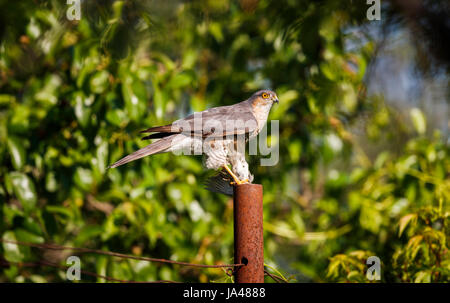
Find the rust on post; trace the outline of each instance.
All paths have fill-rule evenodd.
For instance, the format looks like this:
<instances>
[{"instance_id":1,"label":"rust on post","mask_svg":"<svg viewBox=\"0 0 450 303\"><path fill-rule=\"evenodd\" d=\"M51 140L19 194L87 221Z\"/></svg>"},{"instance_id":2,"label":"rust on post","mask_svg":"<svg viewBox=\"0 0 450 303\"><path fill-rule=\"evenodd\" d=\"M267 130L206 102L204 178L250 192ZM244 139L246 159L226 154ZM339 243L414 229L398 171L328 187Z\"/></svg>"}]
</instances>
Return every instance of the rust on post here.
<instances>
[{"instance_id":1,"label":"rust on post","mask_svg":"<svg viewBox=\"0 0 450 303\"><path fill-rule=\"evenodd\" d=\"M236 268L235 275L235 283L264 283L264 265L263 242L263 187L259 184L243 184L234 186L234 192L233 196L234 204L234 255L235 263L242 263L247 265Z\"/></svg>"}]
</instances>

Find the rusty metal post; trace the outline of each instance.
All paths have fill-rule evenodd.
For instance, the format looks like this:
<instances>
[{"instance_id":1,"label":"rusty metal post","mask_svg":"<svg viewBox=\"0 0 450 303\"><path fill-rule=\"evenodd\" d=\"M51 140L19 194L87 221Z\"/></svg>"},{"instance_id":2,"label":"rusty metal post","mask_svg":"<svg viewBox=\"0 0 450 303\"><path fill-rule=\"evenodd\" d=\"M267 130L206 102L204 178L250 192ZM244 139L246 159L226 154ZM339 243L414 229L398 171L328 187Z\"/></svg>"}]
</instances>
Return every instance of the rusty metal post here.
<instances>
[{"instance_id":1,"label":"rusty metal post","mask_svg":"<svg viewBox=\"0 0 450 303\"><path fill-rule=\"evenodd\" d=\"M235 283L264 283L264 266L263 243L263 187L259 184L243 184L241 185L235 185L233 197L234 203L234 257L235 263L243 263L247 266L237 267L235 274Z\"/></svg>"}]
</instances>

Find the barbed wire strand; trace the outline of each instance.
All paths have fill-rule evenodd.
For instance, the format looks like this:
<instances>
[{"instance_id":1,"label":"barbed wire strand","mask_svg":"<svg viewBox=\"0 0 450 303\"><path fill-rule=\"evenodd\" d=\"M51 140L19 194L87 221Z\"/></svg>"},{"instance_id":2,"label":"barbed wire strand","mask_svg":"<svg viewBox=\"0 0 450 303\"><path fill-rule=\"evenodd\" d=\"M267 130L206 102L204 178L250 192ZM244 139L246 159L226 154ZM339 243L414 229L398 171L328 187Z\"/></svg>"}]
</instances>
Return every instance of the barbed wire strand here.
<instances>
[{"instance_id":1,"label":"barbed wire strand","mask_svg":"<svg viewBox=\"0 0 450 303\"><path fill-rule=\"evenodd\" d=\"M41 265L57 268L64 270L70 269L68 267L64 266L42 260L38 262L13 262L4 260L0 260L0 266L4 266L15 265L21 267L26 267L43 266ZM80 268L80 273L90 276L107 280L108 281L124 283L182 283L178 282L169 280L163 280L153 281L147 282L143 281L123 280L103 275L97 274L89 271L81 270Z\"/></svg>"},{"instance_id":2,"label":"barbed wire strand","mask_svg":"<svg viewBox=\"0 0 450 303\"><path fill-rule=\"evenodd\" d=\"M106 255L115 257L153 262L166 263L181 265L186 266L205 268L229 268L245 266L246 265L242 263L238 264L228 264L212 265L183 262L165 259L145 257L142 257L113 252L98 250L94 249L65 246L53 244L41 244L18 241L7 240L5 239L0 239L0 242L32 247L43 249L60 250L70 250L75 251L81 253L92 253Z\"/></svg>"},{"instance_id":3,"label":"barbed wire strand","mask_svg":"<svg viewBox=\"0 0 450 303\"><path fill-rule=\"evenodd\" d=\"M267 276L268 276L273 279L276 283L288 283L288 281L287 281L281 277L277 275L269 273L267 270L264 270L264 274Z\"/></svg>"},{"instance_id":4,"label":"barbed wire strand","mask_svg":"<svg viewBox=\"0 0 450 303\"><path fill-rule=\"evenodd\" d=\"M141 257L93 249L58 245L56 244L41 244L18 241L7 240L5 239L0 239L0 242L37 248L41 249L62 250L72 250L81 253L92 253L105 255L122 258L164 263L177 264L177 265L207 268L223 268L227 267L227 275L234 274L235 270L232 268L243 266L246 264L234 264L212 265L189 263L157 258ZM86 275L104 279L110 281L124 283L181 283L176 281L164 280L146 282L127 280L123 280L98 274L80 269L80 272ZM70 268L42 260L36 263L16 262L12 262L0 259L0 265L9 265L13 264L21 266L39 266L43 265L66 270ZM277 283L288 283L286 280L279 276L270 273L266 270L264 270L264 275L270 277Z\"/></svg>"}]
</instances>

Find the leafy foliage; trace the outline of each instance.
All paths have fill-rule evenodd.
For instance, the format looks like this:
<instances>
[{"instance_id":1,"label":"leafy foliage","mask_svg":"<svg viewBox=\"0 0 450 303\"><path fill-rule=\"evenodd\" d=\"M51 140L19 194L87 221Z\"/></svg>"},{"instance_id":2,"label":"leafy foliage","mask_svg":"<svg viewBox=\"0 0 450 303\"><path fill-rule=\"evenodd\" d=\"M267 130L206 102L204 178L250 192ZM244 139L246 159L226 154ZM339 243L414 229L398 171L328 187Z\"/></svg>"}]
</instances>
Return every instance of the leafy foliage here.
<instances>
[{"instance_id":1,"label":"leafy foliage","mask_svg":"<svg viewBox=\"0 0 450 303\"><path fill-rule=\"evenodd\" d=\"M414 282L449 281L449 252L448 245L449 237L448 220L449 212L444 207L444 202L450 198L450 184L447 176L449 167L449 149L438 141L432 141L422 138L409 141L405 154L397 159L390 159L385 154L381 154L375 163L375 169L358 172L359 184L358 188L349 194L349 206L359 218L359 225L354 227L366 241L358 244L374 251L368 254L378 256L384 261L384 279L390 281ZM339 255L333 257L328 268L328 275L339 281L361 281L365 275L367 251L352 251L347 254Z\"/></svg>"},{"instance_id":2,"label":"leafy foliage","mask_svg":"<svg viewBox=\"0 0 450 303\"><path fill-rule=\"evenodd\" d=\"M205 176L200 158L165 154L148 157L108 171L107 165L147 144L139 139L138 131L152 126L165 124L195 111L243 100L260 88L275 88L281 103L273 109L269 119L280 120L280 135L268 139L280 152L280 162L274 167L260 167L260 157L252 158L250 163L256 182L264 185L265 263L300 281L366 281L364 259L373 254L382 258L383 281L448 281L448 250L449 150L438 133L433 139L427 139L425 116L418 109L411 112L416 134L398 121L394 111L377 98L366 97L364 82L375 48L373 39L365 29L365 3L349 5L342 1L197 1L190 2L114 1L83 1L81 21L68 21L65 16L67 6L62 1L28 2L16 5L1 0L0 87L0 230L2 239L41 243L55 243L207 264L232 263L232 204L229 198L205 191L202 183ZM86 254L82 256L82 268L123 280L229 281L228 275L217 269L194 269ZM0 281L65 281L64 272L50 268L26 268L14 263L0 274ZM26 262L50 259L64 264L67 255L4 243L0 248L1 258L11 262ZM358 131L370 140L382 140L388 132L412 137L402 152L382 152L372 161ZM367 125L356 131L354 126L362 114L367 116Z\"/></svg>"}]
</instances>

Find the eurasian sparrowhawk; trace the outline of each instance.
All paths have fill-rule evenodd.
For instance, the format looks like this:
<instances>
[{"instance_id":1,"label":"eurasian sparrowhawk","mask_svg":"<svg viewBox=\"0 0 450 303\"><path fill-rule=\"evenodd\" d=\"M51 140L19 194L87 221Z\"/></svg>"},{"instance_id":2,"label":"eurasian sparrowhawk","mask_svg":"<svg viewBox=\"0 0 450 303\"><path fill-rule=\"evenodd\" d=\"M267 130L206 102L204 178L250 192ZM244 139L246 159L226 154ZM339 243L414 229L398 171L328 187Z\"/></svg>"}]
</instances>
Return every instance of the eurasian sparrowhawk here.
<instances>
[{"instance_id":1,"label":"eurasian sparrowhawk","mask_svg":"<svg viewBox=\"0 0 450 303\"><path fill-rule=\"evenodd\" d=\"M154 142L119 160L109 167L114 168L134 160L150 155L167 152L181 152L195 154L205 154L204 161L206 168L216 170L222 167L230 174L236 184L240 184L253 181L253 177L249 170L245 157L245 142L250 138L257 136L266 123L271 108L274 102L279 102L276 93L270 90L262 90L253 94L249 99L233 105L211 108L204 111L195 113L183 119L178 120L169 125L153 127L143 131L143 133L154 133L142 139L159 139ZM227 165L231 165L231 169Z\"/></svg>"}]
</instances>

